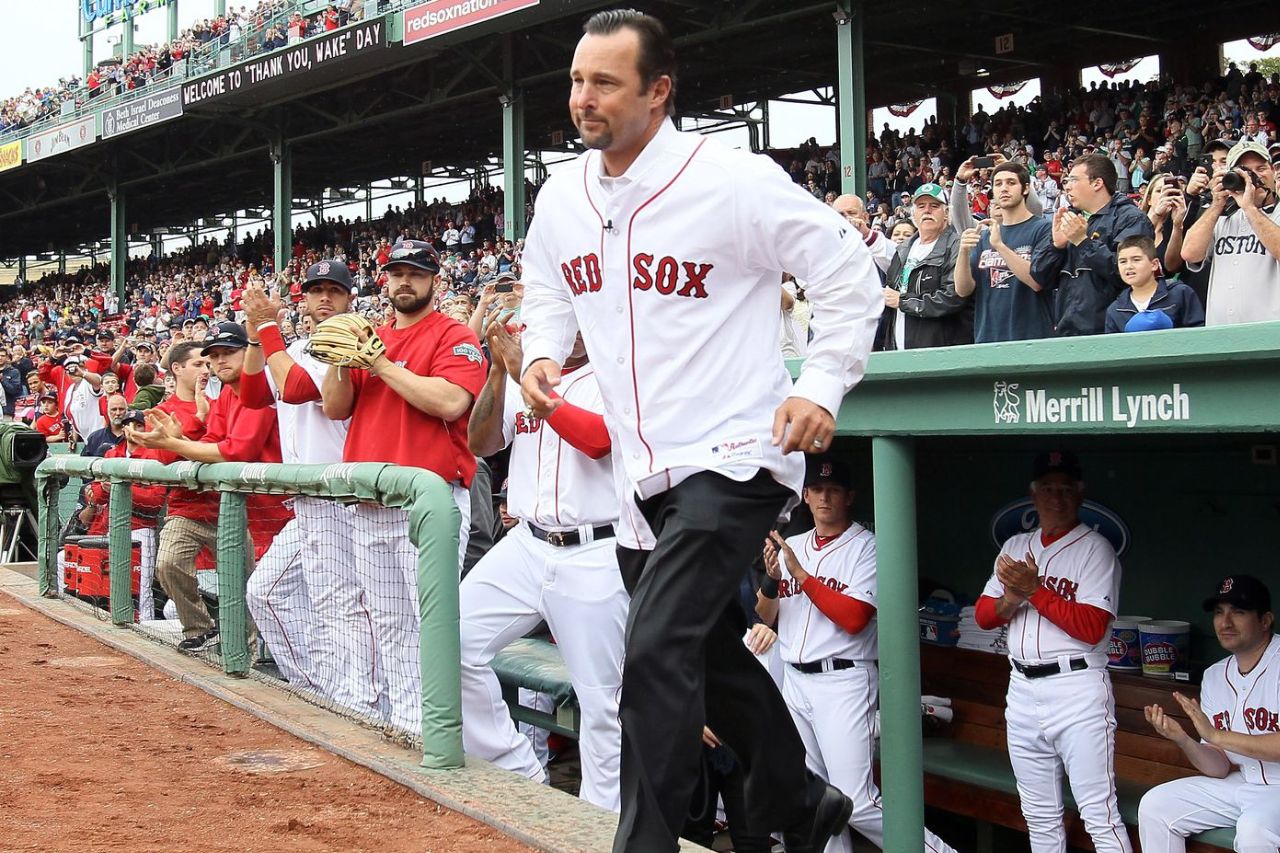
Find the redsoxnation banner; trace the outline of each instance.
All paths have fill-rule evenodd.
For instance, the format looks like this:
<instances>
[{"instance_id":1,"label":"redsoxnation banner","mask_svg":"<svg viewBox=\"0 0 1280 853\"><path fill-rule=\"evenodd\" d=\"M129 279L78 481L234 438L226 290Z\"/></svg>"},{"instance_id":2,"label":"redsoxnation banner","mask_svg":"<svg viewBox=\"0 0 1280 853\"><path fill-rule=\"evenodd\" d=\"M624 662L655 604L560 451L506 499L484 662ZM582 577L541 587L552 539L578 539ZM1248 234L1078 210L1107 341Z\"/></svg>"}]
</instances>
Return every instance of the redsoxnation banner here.
<instances>
[{"instance_id":1,"label":"redsoxnation banner","mask_svg":"<svg viewBox=\"0 0 1280 853\"><path fill-rule=\"evenodd\" d=\"M246 91L273 80L302 75L319 67L338 62L360 53L385 46L387 37L384 19L380 18L332 32L322 37L256 58L182 86L182 102L184 106L214 100L235 93Z\"/></svg>"},{"instance_id":2,"label":"redsoxnation banner","mask_svg":"<svg viewBox=\"0 0 1280 853\"><path fill-rule=\"evenodd\" d=\"M405 10L403 14L403 44L407 46L484 21L538 5L539 0L431 0Z\"/></svg>"}]
</instances>

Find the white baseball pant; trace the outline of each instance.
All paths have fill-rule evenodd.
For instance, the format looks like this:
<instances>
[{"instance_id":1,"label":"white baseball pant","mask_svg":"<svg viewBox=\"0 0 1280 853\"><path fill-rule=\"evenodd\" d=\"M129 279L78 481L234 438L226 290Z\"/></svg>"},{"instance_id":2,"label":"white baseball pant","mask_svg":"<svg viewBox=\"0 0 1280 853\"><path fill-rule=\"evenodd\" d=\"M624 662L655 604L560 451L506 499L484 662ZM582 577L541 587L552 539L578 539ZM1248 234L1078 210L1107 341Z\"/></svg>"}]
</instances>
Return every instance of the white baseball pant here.
<instances>
[{"instance_id":1,"label":"white baseball pant","mask_svg":"<svg viewBox=\"0 0 1280 853\"><path fill-rule=\"evenodd\" d=\"M782 694L806 748L806 764L812 772L844 792L854 803L849 825L878 847L884 848L882 798L873 778L874 734L873 727L878 698L878 669L875 664L859 662L854 668L823 673L803 673L788 664L784 668ZM929 853L955 853L954 849L925 827L923 831L923 850ZM826 853L852 853L853 845L846 831L830 840L825 849Z\"/></svg>"},{"instance_id":2,"label":"white baseball pant","mask_svg":"<svg viewBox=\"0 0 1280 853\"><path fill-rule=\"evenodd\" d=\"M528 739L533 749L536 761L546 774L550 759L549 744L549 732L531 723L521 722L516 726L521 735ZM521 687L518 691L518 701L521 706L549 714L555 710L553 697L545 693L540 693ZM543 780L549 785L549 776Z\"/></svg>"},{"instance_id":3,"label":"white baseball pant","mask_svg":"<svg viewBox=\"0 0 1280 853\"><path fill-rule=\"evenodd\" d=\"M374 670L383 716L393 727L417 735L421 728L420 630L417 583L417 551L408 537L408 515L406 510L358 503L353 510L352 540L363 604L372 619L377 648ZM467 489L453 484L452 493L461 515L458 559L459 573L469 536L470 518L470 495Z\"/></svg>"},{"instance_id":4,"label":"white baseball pant","mask_svg":"<svg viewBox=\"0 0 1280 853\"><path fill-rule=\"evenodd\" d=\"M252 617L276 664L289 683L295 687L314 690L317 686L312 676L312 610L302 568L301 547L303 537L296 516L277 533L246 583L246 602Z\"/></svg>"},{"instance_id":5,"label":"white baseball pant","mask_svg":"<svg viewBox=\"0 0 1280 853\"><path fill-rule=\"evenodd\" d=\"M1066 853L1067 842L1063 819L1062 774L1065 769L1080 815L1098 853L1131 853L1131 843L1119 810L1114 777L1115 709L1109 676L1103 668L1094 668L1029 680L1015 670L1011 672L1006 711L1008 749L1033 853Z\"/></svg>"},{"instance_id":6,"label":"white baseball pant","mask_svg":"<svg viewBox=\"0 0 1280 853\"><path fill-rule=\"evenodd\" d=\"M582 772L581 799L617 812L620 808L619 770L621 737L618 709L626 617L629 604L616 560L616 539L610 538L568 547L556 547L534 537L525 524L517 525L474 567L460 586L464 749L470 754L540 782L545 774L528 739L518 733L503 698L498 680L489 664L501 650L530 631L545 618L563 656L581 711L580 751Z\"/></svg>"},{"instance_id":7,"label":"white baseball pant","mask_svg":"<svg viewBox=\"0 0 1280 853\"><path fill-rule=\"evenodd\" d=\"M375 677L376 641L371 614L362 601L351 541L352 519L350 507L328 500L299 496L294 501L295 519L302 533L301 568L313 616L311 627L311 676L320 695L363 716L378 714L379 690Z\"/></svg>"},{"instance_id":8,"label":"white baseball pant","mask_svg":"<svg viewBox=\"0 0 1280 853\"><path fill-rule=\"evenodd\" d=\"M155 528L136 528L131 531L131 541L140 545L139 588L138 608L140 621L156 619L153 588L155 576L157 540Z\"/></svg>"},{"instance_id":9,"label":"white baseball pant","mask_svg":"<svg viewBox=\"0 0 1280 853\"><path fill-rule=\"evenodd\" d=\"M1240 772L1234 772L1222 779L1197 776L1167 782L1148 791L1139 805L1139 832L1143 853L1185 853L1187 836L1213 828L1234 826L1236 830L1234 849L1240 853L1273 853L1280 848L1280 785L1257 785L1246 782Z\"/></svg>"}]
</instances>

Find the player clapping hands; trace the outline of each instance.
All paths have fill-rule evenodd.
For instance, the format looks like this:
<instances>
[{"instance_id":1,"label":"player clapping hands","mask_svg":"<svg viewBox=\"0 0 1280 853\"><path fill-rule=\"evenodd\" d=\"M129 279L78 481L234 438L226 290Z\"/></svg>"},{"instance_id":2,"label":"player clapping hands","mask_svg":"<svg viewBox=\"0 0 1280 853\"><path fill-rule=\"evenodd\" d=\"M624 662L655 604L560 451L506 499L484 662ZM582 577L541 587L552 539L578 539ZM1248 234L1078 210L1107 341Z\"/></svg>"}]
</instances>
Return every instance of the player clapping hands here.
<instances>
[{"instance_id":1,"label":"player clapping hands","mask_svg":"<svg viewBox=\"0 0 1280 853\"><path fill-rule=\"evenodd\" d=\"M788 573L797 584L802 584L809 576L800 563L794 551L777 530L771 532L764 546L764 560L767 574L775 580L781 580L781 569L780 564L784 564Z\"/></svg>"}]
</instances>

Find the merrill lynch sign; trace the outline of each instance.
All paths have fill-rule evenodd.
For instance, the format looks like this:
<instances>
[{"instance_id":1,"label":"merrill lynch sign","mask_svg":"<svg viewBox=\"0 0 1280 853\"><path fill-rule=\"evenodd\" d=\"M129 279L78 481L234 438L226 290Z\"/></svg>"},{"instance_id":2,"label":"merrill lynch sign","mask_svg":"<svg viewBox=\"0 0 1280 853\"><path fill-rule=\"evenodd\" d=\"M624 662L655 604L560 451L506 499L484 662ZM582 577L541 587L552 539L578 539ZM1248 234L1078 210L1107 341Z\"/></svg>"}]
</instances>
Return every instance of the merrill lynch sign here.
<instances>
[{"instance_id":1,"label":"merrill lynch sign","mask_svg":"<svg viewBox=\"0 0 1280 853\"><path fill-rule=\"evenodd\" d=\"M1042 388L1021 388L1019 383L999 381L994 382L992 404L995 424L1121 424L1130 429L1142 425L1190 421L1192 398L1178 383L1173 383L1168 392L1131 394L1120 385L1081 387L1079 391L1067 394L1052 393Z\"/></svg>"}]
</instances>

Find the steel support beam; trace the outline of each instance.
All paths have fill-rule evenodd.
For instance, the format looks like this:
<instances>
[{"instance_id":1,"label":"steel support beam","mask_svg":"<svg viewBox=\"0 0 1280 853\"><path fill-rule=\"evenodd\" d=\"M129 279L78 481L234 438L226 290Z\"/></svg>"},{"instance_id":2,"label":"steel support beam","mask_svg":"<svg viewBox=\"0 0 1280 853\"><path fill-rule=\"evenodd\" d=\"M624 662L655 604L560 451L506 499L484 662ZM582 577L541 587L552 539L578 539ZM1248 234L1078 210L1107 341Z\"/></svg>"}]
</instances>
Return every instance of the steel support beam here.
<instances>
[{"instance_id":1,"label":"steel support beam","mask_svg":"<svg viewBox=\"0 0 1280 853\"><path fill-rule=\"evenodd\" d=\"M910 438L877 436L872 441L876 534L880 702L881 722L881 758L885 851L917 851L923 848L924 812L921 730L919 720L920 670L918 612L917 526L914 446Z\"/></svg>"},{"instance_id":2,"label":"steel support beam","mask_svg":"<svg viewBox=\"0 0 1280 853\"><path fill-rule=\"evenodd\" d=\"M18 258L17 265L17 277L23 284L27 284L27 259L25 255L23 255Z\"/></svg>"},{"instance_id":3,"label":"steel support beam","mask_svg":"<svg viewBox=\"0 0 1280 853\"><path fill-rule=\"evenodd\" d=\"M93 50L94 43L93 24L82 20L81 25L82 57L82 81L86 80L94 65Z\"/></svg>"},{"instance_id":4,"label":"steel support beam","mask_svg":"<svg viewBox=\"0 0 1280 853\"><path fill-rule=\"evenodd\" d=\"M179 32L179 0L169 0L167 7L167 34L169 42L173 42L177 39Z\"/></svg>"},{"instance_id":5,"label":"steel support beam","mask_svg":"<svg viewBox=\"0 0 1280 853\"><path fill-rule=\"evenodd\" d=\"M126 269L128 258L126 195L124 189L113 183L108 190L111 206L110 229L110 275L112 287L117 296L120 305L124 305L126 298Z\"/></svg>"},{"instance_id":6,"label":"steel support beam","mask_svg":"<svg viewBox=\"0 0 1280 853\"><path fill-rule=\"evenodd\" d=\"M277 274L285 268L291 255L292 221L292 168L290 144L284 139L282 133L277 133L271 141L270 156L273 166L273 199L272 226L274 238L273 266Z\"/></svg>"},{"instance_id":7,"label":"steel support beam","mask_svg":"<svg viewBox=\"0 0 1280 853\"><path fill-rule=\"evenodd\" d=\"M123 11L122 32L122 53L121 57L122 61L127 60L135 51L135 43L134 8L132 5L126 5Z\"/></svg>"},{"instance_id":8,"label":"steel support beam","mask_svg":"<svg viewBox=\"0 0 1280 853\"><path fill-rule=\"evenodd\" d=\"M227 5L226 0L215 0L215 11L214 13L216 17L220 17L225 16Z\"/></svg>"},{"instance_id":9,"label":"steel support beam","mask_svg":"<svg viewBox=\"0 0 1280 853\"><path fill-rule=\"evenodd\" d=\"M523 238L526 230L525 209L525 142L524 101L522 91L515 87L511 41L508 35L503 43L503 59L506 94L501 98L503 137L504 209L504 237L512 241Z\"/></svg>"},{"instance_id":10,"label":"steel support beam","mask_svg":"<svg viewBox=\"0 0 1280 853\"><path fill-rule=\"evenodd\" d=\"M842 192L864 196L866 191L866 119L865 84L866 76L863 45L865 13L860 0L839 0L836 13L842 17L837 23L839 137L842 187Z\"/></svg>"}]
</instances>

